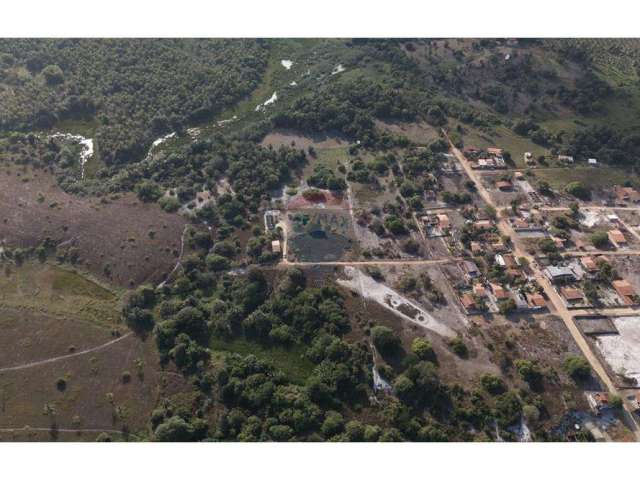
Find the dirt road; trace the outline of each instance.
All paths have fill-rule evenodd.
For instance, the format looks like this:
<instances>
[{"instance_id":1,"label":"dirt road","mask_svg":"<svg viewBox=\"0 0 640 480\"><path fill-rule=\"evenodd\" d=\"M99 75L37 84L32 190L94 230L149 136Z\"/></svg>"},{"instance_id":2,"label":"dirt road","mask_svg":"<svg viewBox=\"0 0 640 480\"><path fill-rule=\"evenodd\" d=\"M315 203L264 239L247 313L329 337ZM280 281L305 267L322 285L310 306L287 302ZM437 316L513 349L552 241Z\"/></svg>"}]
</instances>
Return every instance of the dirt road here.
<instances>
[{"instance_id":1,"label":"dirt road","mask_svg":"<svg viewBox=\"0 0 640 480\"><path fill-rule=\"evenodd\" d=\"M43 365L66 359L72 358L101 350L106 348L127 338L132 335L132 331L122 336L98 346L69 354L59 356L15 366L0 368L0 373L26 369Z\"/></svg>"},{"instance_id":2,"label":"dirt road","mask_svg":"<svg viewBox=\"0 0 640 480\"><path fill-rule=\"evenodd\" d=\"M447 257L449 258L435 259L408 259L404 260L400 259L396 260L382 260L360 261L338 261L316 262L293 262L289 261L279 263L278 266L285 268L292 266L373 266L396 265L438 265L460 261L463 259L456 257Z\"/></svg>"},{"instance_id":3,"label":"dirt road","mask_svg":"<svg viewBox=\"0 0 640 480\"><path fill-rule=\"evenodd\" d=\"M538 268L534 258L522 247L518 236L511 226L502 218L497 225L501 233L511 238L515 255L527 259L536 280L542 287L549 300L555 309L555 313L561 318L585 357L589 362L593 370L600 378L610 392L617 395L618 391L600 361L593 352L575 323L573 316L549 281ZM444 130L442 131L450 144L452 152L458 160L469 177L476 185L478 193L485 202L497 209L497 207L490 194L481 181L476 171L472 169L470 164L464 156L453 144ZM631 414L631 419L636 440L640 440L640 429ZM625 403L625 410L631 408Z\"/></svg>"}]
</instances>

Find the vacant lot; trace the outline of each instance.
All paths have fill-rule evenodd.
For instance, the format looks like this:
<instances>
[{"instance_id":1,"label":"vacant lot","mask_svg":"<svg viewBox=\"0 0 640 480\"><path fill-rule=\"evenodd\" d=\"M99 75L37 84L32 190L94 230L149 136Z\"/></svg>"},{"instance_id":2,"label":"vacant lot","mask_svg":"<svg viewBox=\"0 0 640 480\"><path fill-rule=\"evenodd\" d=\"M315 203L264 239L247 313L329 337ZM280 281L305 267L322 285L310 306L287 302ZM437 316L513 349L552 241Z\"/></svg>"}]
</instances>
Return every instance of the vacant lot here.
<instances>
[{"instance_id":1,"label":"vacant lot","mask_svg":"<svg viewBox=\"0 0 640 480\"><path fill-rule=\"evenodd\" d=\"M335 261L343 258L350 253L356 255L356 246L353 236L353 229L351 219L348 212L333 210L320 210L301 210L295 211L289 210L287 214L290 226L289 251L295 255L296 259L303 261Z\"/></svg>"},{"instance_id":2,"label":"vacant lot","mask_svg":"<svg viewBox=\"0 0 640 480\"><path fill-rule=\"evenodd\" d=\"M48 237L65 250L74 249L79 256L78 265L94 274L123 286L161 281L174 264L180 248L180 239L185 222L182 217L165 213L155 204L141 204L131 193L106 199L90 199L75 197L64 192L57 185L53 176L43 171L15 166L4 166L0 172L3 178L0 193L0 241L7 247L35 247Z\"/></svg>"},{"instance_id":3,"label":"vacant lot","mask_svg":"<svg viewBox=\"0 0 640 480\"><path fill-rule=\"evenodd\" d=\"M97 324L104 326L113 326L119 322L119 300L116 294L107 288L78 274L70 269L48 264L41 264L37 262L29 262L19 267L14 266L6 267L0 277L0 307L11 309L28 310L34 312L45 312L49 315L59 317L64 320L69 319Z\"/></svg>"}]
</instances>

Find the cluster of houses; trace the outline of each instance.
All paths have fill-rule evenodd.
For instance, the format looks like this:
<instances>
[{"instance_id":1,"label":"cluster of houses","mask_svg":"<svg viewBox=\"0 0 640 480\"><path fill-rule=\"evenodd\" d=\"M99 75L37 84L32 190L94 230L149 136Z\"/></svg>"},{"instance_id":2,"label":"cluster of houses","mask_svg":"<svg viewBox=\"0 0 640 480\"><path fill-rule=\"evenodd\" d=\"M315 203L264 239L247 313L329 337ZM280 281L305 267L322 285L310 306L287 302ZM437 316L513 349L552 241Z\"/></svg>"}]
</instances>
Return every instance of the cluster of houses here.
<instances>
[{"instance_id":1,"label":"cluster of houses","mask_svg":"<svg viewBox=\"0 0 640 480\"><path fill-rule=\"evenodd\" d=\"M511 284L489 279L483 274L473 260L465 260L460 263L460 268L463 274L464 283L459 290L459 300L467 315L487 311L495 313L501 310L500 306L506 302L512 302L512 308L519 311L526 311L539 310L546 307L546 301L537 283L533 279L529 279L524 272L522 266L512 253L495 255L495 263L503 268L509 279L520 280L517 288Z\"/></svg>"},{"instance_id":2,"label":"cluster of houses","mask_svg":"<svg viewBox=\"0 0 640 480\"><path fill-rule=\"evenodd\" d=\"M608 263L609 259L603 255L598 256L583 256L566 265L558 266L549 266L545 268L544 273L546 277L550 280L559 293L568 308L577 308L590 306L590 302L586 297L579 283L582 279L594 279L599 271L599 267L602 262ZM640 297L628 280L624 279L612 280L610 287L617 296L616 303L627 306L636 305L640 303Z\"/></svg>"},{"instance_id":3,"label":"cluster of houses","mask_svg":"<svg viewBox=\"0 0 640 480\"><path fill-rule=\"evenodd\" d=\"M640 204L640 192L631 187L627 187L615 185L613 191L613 198L615 205L623 207L627 206L631 204Z\"/></svg>"},{"instance_id":4,"label":"cluster of houses","mask_svg":"<svg viewBox=\"0 0 640 480\"><path fill-rule=\"evenodd\" d=\"M448 235L451 230L451 222L448 215L442 212L438 213L433 213L427 212L427 214L421 217L421 219L426 229L427 235L430 237L440 237Z\"/></svg>"},{"instance_id":5,"label":"cluster of houses","mask_svg":"<svg viewBox=\"0 0 640 480\"><path fill-rule=\"evenodd\" d=\"M471 166L475 169L491 170L496 169L502 169L506 168L506 163L503 157L503 149L495 147L489 147L485 150L481 150L473 147L469 147L464 150L465 155L466 155L472 159Z\"/></svg>"}]
</instances>

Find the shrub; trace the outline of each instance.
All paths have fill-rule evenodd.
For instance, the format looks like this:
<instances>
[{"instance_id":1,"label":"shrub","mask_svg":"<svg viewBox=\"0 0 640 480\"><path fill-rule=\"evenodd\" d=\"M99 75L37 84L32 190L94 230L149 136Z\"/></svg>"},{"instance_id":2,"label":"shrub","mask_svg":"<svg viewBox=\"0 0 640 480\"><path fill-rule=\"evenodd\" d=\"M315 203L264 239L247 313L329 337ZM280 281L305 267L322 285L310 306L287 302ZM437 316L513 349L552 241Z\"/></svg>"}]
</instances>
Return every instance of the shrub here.
<instances>
[{"instance_id":1,"label":"shrub","mask_svg":"<svg viewBox=\"0 0 640 480\"><path fill-rule=\"evenodd\" d=\"M609 243L608 233L603 231L599 231L592 234L590 238L592 245L597 248L600 249L607 247Z\"/></svg>"},{"instance_id":2,"label":"shrub","mask_svg":"<svg viewBox=\"0 0 640 480\"><path fill-rule=\"evenodd\" d=\"M461 337L459 336L449 342L449 345L453 352L461 358L468 358L468 348Z\"/></svg>"},{"instance_id":3,"label":"shrub","mask_svg":"<svg viewBox=\"0 0 640 480\"><path fill-rule=\"evenodd\" d=\"M588 200L590 197L590 191L587 186L585 186L582 182L578 181L574 181L567 184L564 190L569 194L577 198L584 200Z\"/></svg>"},{"instance_id":4,"label":"shrub","mask_svg":"<svg viewBox=\"0 0 640 480\"><path fill-rule=\"evenodd\" d=\"M591 374L591 368L587 360L582 357L576 356L570 356L565 359L564 364L564 368L568 375L577 380L585 380L589 378Z\"/></svg>"},{"instance_id":5,"label":"shrub","mask_svg":"<svg viewBox=\"0 0 640 480\"><path fill-rule=\"evenodd\" d=\"M400 346L400 341L399 339L390 328L382 326L376 326L371 329L371 337L376 348L383 354L394 353Z\"/></svg>"},{"instance_id":6,"label":"shrub","mask_svg":"<svg viewBox=\"0 0 640 480\"><path fill-rule=\"evenodd\" d=\"M491 374L484 374L481 378L481 383L484 389L489 393L493 395L497 395L506 392L506 386L503 380L499 377L495 375Z\"/></svg>"},{"instance_id":7,"label":"shrub","mask_svg":"<svg viewBox=\"0 0 640 480\"><path fill-rule=\"evenodd\" d=\"M66 390L67 384L66 380L63 378L59 378L56 382L56 387L59 391L63 392L62 391Z\"/></svg>"},{"instance_id":8,"label":"shrub","mask_svg":"<svg viewBox=\"0 0 640 480\"><path fill-rule=\"evenodd\" d=\"M435 354L431 344L428 340L418 337L413 340L411 348L412 352L421 360L432 360L435 358Z\"/></svg>"},{"instance_id":9,"label":"shrub","mask_svg":"<svg viewBox=\"0 0 640 480\"><path fill-rule=\"evenodd\" d=\"M177 199L173 197L162 197L158 202L161 208L165 211L169 213L174 213L178 211L181 205Z\"/></svg>"}]
</instances>

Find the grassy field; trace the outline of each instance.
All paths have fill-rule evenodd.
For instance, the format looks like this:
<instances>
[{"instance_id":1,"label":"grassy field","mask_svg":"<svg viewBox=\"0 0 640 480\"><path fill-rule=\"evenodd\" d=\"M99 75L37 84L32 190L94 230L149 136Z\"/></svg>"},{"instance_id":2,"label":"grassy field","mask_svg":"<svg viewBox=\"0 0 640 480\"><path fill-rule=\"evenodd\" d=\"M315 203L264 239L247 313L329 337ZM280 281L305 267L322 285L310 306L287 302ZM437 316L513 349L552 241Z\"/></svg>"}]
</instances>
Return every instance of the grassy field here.
<instances>
[{"instance_id":1,"label":"grassy field","mask_svg":"<svg viewBox=\"0 0 640 480\"><path fill-rule=\"evenodd\" d=\"M312 373L314 366L312 362L303 356L304 350L303 346L295 346L289 349L277 347L268 347L247 340L242 338L238 338L228 341L220 339L214 338L211 343L211 347L214 351L219 352L236 353L242 355L254 355L258 358L268 362L278 369L283 371L293 383L303 384L308 376Z\"/></svg>"},{"instance_id":2,"label":"grassy field","mask_svg":"<svg viewBox=\"0 0 640 480\"><path fill-rule=\"evenodd\" d=\"M13 266L5 268L4 274L0 276L0 306L9 308L30 310L36 312L45 312L49 315L83 321L105 326L111 326L119 323L119 299L117 294L75 272L50 264L41 264L37 262L30 262L18 267Z\"/></svg>"},{"instance_id":3,"label":"grassy field","mask_svg":"<svg viewBox=\"0 0 640 480\"><path fill-rule=\"evenodd\" d=\"M639 180L638 176L617 168L607 167L594 168L586 167L575 167L573 168L562 168L534 169L535 175L538 179L545 180L554 188L561 189L568 183L574 181L581 181L586 185L594 189L605 188L609 188L616 184L622 184L628 180L635 182Z\"/></svg>"},{"instance_id":4,"label":"grassy field","mask_svg":"<svg viewBox=\"0 0 640 480\"><path fill-rule=\"evenodd\" d=\"M493 146L501 148L510 153L513 160L517 168L525 168L524 155L525 152L531 152L534 158L543 155L548 156L550 153L548 149L536 144L529 139L518 135L505 127L502 126L495 129L495 134L489 134L476 130L471 130L463 136L465 147L471 147L484 148Z\"/></svg>"},{"instance_id":5,"label":"grassy field","mask_svg":"<svg viewBox=\"0 0 640 480\"><path fill-rule=\"evenodd\" d=\"M344 147L326 148L316 150L317 155L315 159L311 159L304 168L302 174L304 178L308 178L313 172L316 165L325 165L335 172L339 164L346 164L349 158L348 147Z\"/></svg>"}]
</instances>

